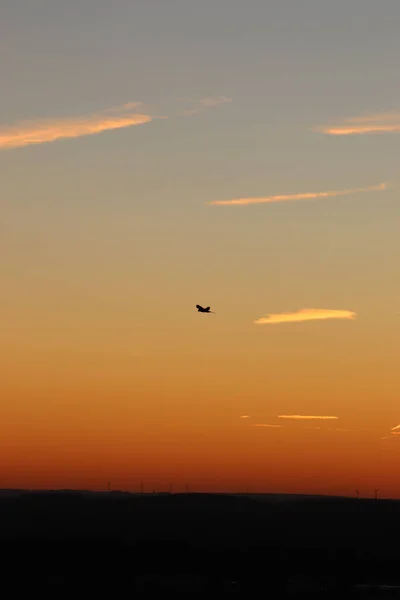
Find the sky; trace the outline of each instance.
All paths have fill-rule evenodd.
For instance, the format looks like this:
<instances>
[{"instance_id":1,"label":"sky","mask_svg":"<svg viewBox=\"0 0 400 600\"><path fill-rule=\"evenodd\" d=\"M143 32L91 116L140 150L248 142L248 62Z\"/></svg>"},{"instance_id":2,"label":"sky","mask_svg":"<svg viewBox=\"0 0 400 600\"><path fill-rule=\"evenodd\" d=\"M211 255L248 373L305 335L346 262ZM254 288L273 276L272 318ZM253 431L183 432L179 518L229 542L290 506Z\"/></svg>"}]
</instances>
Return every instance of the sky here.
<instances>
[{"instance_id":1,"label":"sky","mask_svg":"<svg viewBox=\"0 0 400 600\"><path fill-rule=\"evenodd\" d=\"M399 179L400 137L400 5L398 0L247 0L78 0L5 0L0 7L0 173L1 185L0 216L1 322L0 351L0 487L108 489L106 485L125 490L172 490L342 494L367 496L400 497L399 467L400 381ZM210 306L216 314L199 314L194 305Z\"/></svg>"}]
</instances>

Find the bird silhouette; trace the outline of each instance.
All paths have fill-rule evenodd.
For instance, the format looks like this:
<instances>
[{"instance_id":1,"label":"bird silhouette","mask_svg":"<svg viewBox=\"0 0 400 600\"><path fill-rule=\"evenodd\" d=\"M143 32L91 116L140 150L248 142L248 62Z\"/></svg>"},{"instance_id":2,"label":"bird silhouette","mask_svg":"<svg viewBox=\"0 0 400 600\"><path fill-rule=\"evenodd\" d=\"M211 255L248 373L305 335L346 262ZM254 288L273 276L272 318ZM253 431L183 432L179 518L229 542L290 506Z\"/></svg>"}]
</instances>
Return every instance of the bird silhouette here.
<instances>
[{"instance_id":1,"label":"bird silhouette","mask_svg":"<svg viewBox=\"0 0 400 600\"><path fill-rule=\"evenodd\" d=\"M211 311L209 306L205 308L200 305L196 305L198 312L206 313L210 314L208 313L216 314L215 312Z\"/></svg>"}]
</instances>

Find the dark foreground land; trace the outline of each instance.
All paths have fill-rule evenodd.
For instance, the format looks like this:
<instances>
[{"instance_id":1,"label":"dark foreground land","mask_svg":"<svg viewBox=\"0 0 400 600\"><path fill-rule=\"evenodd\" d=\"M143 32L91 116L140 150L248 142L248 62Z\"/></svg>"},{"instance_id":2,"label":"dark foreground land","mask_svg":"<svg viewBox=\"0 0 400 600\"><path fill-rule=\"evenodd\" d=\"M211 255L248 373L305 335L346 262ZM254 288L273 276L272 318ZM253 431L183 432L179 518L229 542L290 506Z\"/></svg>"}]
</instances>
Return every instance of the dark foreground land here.
<instances>
[{"instance_id":1,"label":"dark foreground land","mask_svg":"<svg viewBox=\"0 0 400 600\"><path fill-rule=\"evenodd\" d=\"M345 594L359 598L400 596L400 588L382 588L378 591L361 585L400 585L400 502L333 498L296 498L278 503L275 498L196 494L141 496L119 493L98 494L71 492L27 493L14 494L3 492L0 496L0 531L2 588L13 590L14 598L21 591L58 594L65 590L76 597L112 592L114 596L144 597L162 591L184 591L191 597L201 597L211 592L218 596L235 596L250 597L254 594L276 598L297 596L342 598Z\"/></svg>"}]
</instances>

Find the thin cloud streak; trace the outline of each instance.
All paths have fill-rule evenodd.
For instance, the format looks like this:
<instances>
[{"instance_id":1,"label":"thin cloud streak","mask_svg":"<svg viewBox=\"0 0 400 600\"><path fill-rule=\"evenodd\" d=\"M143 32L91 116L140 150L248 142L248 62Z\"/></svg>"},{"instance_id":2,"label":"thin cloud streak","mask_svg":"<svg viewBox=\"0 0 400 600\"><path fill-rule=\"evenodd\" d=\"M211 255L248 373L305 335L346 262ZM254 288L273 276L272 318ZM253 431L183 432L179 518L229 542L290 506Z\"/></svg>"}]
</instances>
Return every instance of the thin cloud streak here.
<instances>
[{"instance_id":1,"label":"thin cloud streak","mask_svg":"<svg viewBox=\"0 0 400 600\"><path fill-rule=\"evenodd\" d=\"M341 319L352 320L356 319L356 313L348 310L322 309L308 308L310 309L305 308L296 312L288 313L268 314L252 322L257 325L286 323L293 322L300 322L316 320Z\"/></svg>"},{"instance_id":2,"label":"thin cloud streak","mask_svg":"<svg viewBox=\"0 0 400 600\"><path fill-rule=\"evenodd\" d=\"M147 114L141 114L134 111L140 103L129 103L119 108L113 108L87 116L55 119L25 121L10 127L0 129L0 149L5 150L52 142L61 139L74 138L101 133L101 132L129 127L148 123L152 121L153 117Z\"/></svg>"},{"instance_id":3,"label":"thin cloud streak","mask_svg":"<svg viewBox=\"0 0 400 600\"><path fill-rule=\"evenodd\" d=\"M345 119L343 124L335 126L328 126L318 130L321 132L330 135L358 135L372 133L395 133L400 132L400 112L396 111L392 112L372 115L361 117L356 117Z\"/></svg>"},{"instance_id":4,"label":"thin cloud streak","mask_svg":"<svg viewBox=\"0 0 400 600\"><path fill-rule=\"evenodd\" d=\"M167 119L169 116L151 116L145 109L145 105L140 102L129 102L121 106L108 108L102 111L84 116L61 118L29 120L18 123L12 126L0 127L0 151L53 142L61 139L76 138L101 133L106 131L125 128L148 123L156 119ZM199 99L192 108L179 115L188 116L194 115L203 110L231 102L231 99L224 96Z\"/></svg>"},{"instance_id":5,"label":"thin cloud streak","mask_svg":"<svg viewBox=\"0 0 400 600\"><path fill-rule=\"evenodd\" d=\"M292 415L278 415L278 418L283 419L304 420L337 420L340 418L336 416L314 415L302 415L294 414Z\"/></svg>"},{"instance_id":6,"label":"thin cloud streak","mask_svg":"<svg viewBox=\"0 0 400 600\"><path fill-rule=\"evenodd\" d=\"M294 202L304 200L311 200L330 197L336 197L374 191L382 191L387 189L387 183L380 183L379 185L360 188L353 188L342 190L304 193L268 196L264 197L251 197L226 200L218 200L207 202L208 205L249 205L256 204L275 203L289 201Z\"/></svg>"},{"instance_id":7,"label":"thin cloud streak","mask_svg":"<svg viewBox=\"0 0 400 600\"><path fill-rule=\"evenodd\" d=\"M240 419L248 419L251 417L248 415L244 415L240 416Z\"/></svg>"},{"instance_id":8,"label":"thin cloud streak","mask_svg":"<svg viewBox=\"0 0 400 600\"><path fill-rule=\"evenodd\" d=\"M389 433L390 435L380 438L382 439L389 439L391 435L398 436L396 435L400 435L400 424L392 428L391 429Z\"/></svg>"},{"instance_id":9,"label":"thin cloud streak","mask_svg":"<svg viewBox=\"0 0 400 600\"><path fill-rule=\"evenodd\" d=\"M281 425L262 424L261 424L253 424L252 427L256 427L271 428L281 428Z\"/></svg>"}]
</instances>

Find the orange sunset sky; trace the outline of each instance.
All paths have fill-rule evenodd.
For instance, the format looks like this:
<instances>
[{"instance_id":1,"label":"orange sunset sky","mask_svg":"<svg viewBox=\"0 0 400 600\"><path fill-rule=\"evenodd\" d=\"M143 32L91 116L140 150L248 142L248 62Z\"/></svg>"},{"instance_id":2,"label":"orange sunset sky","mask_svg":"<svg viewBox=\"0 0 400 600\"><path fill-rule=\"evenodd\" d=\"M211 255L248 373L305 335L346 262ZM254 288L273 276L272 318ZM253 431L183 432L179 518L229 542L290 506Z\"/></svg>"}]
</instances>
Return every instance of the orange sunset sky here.
<instances>
[{"instance_id":1,"label":"orange sunset sky","mask_svg":"<svg viewBox=\"0 0 400 600\"><path fill-rule=\"evenodd\" d=\"M172 490L338 494L367 496L400 497L400 323L399 232L400 50L398 1L338 0L329 3L318 0L213 0L193 1L15 0L1 8L0 176L1 184L0 488L108 488L135 491ZM194 305L210 306L216 314L198 314Z\"/></svg>"}]
</instances>

